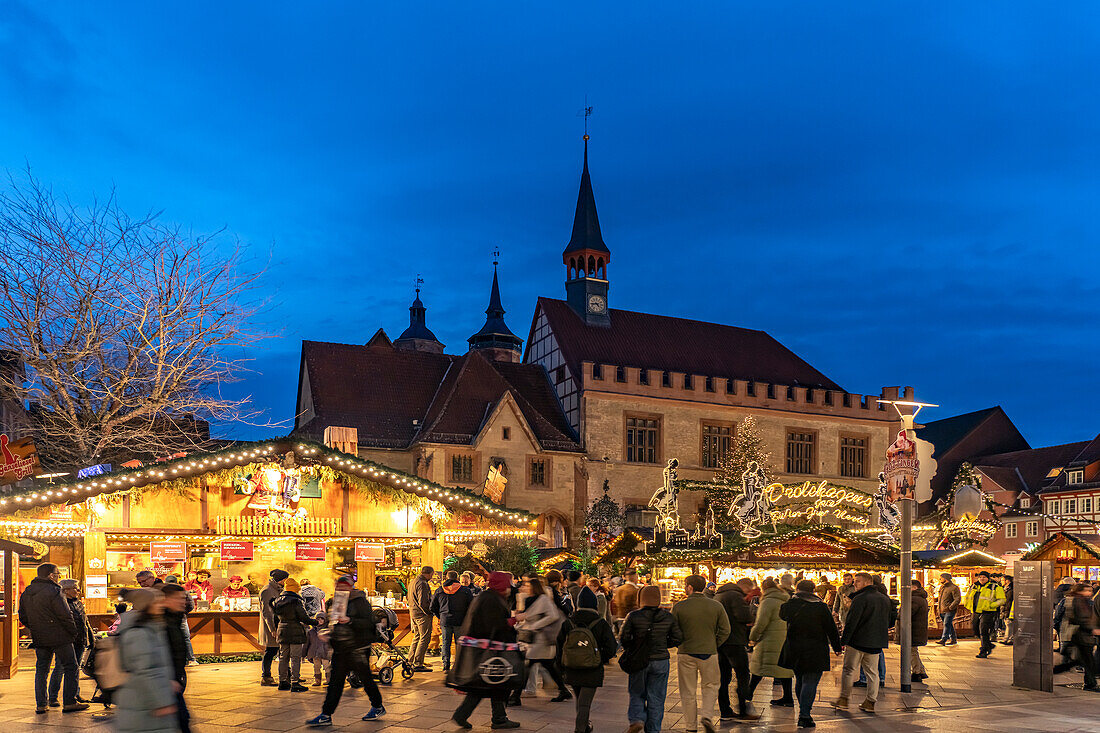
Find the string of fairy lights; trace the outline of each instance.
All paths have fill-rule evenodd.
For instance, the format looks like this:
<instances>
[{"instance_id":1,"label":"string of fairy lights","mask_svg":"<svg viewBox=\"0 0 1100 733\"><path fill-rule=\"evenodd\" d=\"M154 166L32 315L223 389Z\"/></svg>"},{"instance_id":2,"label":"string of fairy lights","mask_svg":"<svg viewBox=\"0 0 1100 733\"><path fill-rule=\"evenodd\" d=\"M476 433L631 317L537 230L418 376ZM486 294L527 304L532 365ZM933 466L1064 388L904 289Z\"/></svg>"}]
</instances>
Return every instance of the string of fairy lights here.
<instances>
[{"instance_id":1,"label":"string of fairy lights","mask_svg":"<svg viewBox=\"0 0 1100 733\"><path fill-rule=\"evenodd\" d=\"M311 442L298 441L287 443L265 443L234 447L221 452L190 456L155 465L111 473L63 484L28 488L0 498L0 507L14 506L23 509L54 503L78 502L96 496L125 492L153 484L241 466L259 460L277 460L280 454L293 448L303 457L312 457L342 472L382 483L440 503L453 509L472 511L488 518L527 528L536 518L526 511L508 509L466 490L450 488Z\"/></svg>"}]
</instances>

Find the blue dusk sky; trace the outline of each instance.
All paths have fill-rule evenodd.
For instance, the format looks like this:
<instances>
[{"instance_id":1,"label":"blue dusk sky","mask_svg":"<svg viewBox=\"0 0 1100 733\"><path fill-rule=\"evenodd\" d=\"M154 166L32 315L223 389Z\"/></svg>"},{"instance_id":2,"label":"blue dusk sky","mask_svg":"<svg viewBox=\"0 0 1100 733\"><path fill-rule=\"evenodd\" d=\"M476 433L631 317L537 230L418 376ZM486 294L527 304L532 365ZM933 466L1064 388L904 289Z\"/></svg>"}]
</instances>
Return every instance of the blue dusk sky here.
<instances>
[{"instance_id":1,"label":"blue dusk sky","mask_svg":"<svg viewBox=\"0 0 1100 733\"><path fill-rule=\"evenodd\" d=\"M8 1L0 15L0 166L13 173L25 167L78 202L115 188L122 204L134 213L163 208L165 220L205 232L224 227L250 249L268 304L258 327L273 336L248 355L251 373L231 390L251 396L273 421L293 414L301 339L363 343L381 326L394 338L406 327L414 277L422 273L429 325L454 354L483 323L494 247L501 247L501 291L511 329L525 339L537 296L565 297L561 251L569 238L581 164L584 98L592 105L590 163L604 238L610 248L610 306L720 322L766 330L851 392L877 394L883 385L914 384L920 398L943 405L929 419L1001 404L1034 446L1086 439L1100 431L1097 319L1100 222L1100 7L1093 3L529 3L43 3ZM263 438L278 430L226 425L224 435Z\"/></svg>"}]
</instances>

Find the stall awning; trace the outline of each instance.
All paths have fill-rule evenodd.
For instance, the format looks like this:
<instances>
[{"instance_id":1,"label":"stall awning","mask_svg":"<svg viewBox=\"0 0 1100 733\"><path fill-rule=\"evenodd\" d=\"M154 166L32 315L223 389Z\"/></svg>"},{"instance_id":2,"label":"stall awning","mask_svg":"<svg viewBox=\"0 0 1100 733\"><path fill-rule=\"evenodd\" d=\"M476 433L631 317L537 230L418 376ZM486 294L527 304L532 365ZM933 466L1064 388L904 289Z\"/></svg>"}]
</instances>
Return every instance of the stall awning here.
<instances>
[{"instance_id":1,"label":"stall awning","mask_svg":"<svg viewBox=\"0 0 1100 733\"><path fill-rule=\"evenodd\" d=\"M165 483L200 478L204 474L236 468L263 461L283 461L289 452L300 465L316 464L328 467L337 472L374 482L410 494L438 502L453 510L473 513L489 519L527 528L537 517L525 511L507 508L471 491L444 486L410 474L311 442L286 438L264 442L238 443L222 451L198 454L141 467L117 471L63 484L19 489L0 495L0 515L47 505L81 502L92 497L121 493Z\"/></svg>"},{"instance_id":2,"label":"stall awning","mask_svg":"<svg viewBox=\"0 0 1100 733\"><path fill-rule=\"evenodd\" d=\"M977 549L970 549L961 551L944 550L914 551L915 564L920 567L936 568L949 566L962 567L1002 567L1007 564L1004 559Z\"/></svg>"}]
</instances>

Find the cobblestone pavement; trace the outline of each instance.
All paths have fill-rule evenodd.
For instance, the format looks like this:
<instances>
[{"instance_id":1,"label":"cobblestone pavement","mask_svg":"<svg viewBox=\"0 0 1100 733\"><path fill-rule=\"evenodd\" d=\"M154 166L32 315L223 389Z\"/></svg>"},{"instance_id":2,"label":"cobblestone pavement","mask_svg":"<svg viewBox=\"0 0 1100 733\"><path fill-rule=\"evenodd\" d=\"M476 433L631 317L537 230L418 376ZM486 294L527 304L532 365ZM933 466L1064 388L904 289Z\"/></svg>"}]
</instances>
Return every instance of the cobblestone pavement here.
<instances>
[{"instance_id":1,"label":"cobblestone pavement","mask_svg":"<svg viewBox=\"0 0 1100 733\"><path fill-rule=\"evenodd\" d=\"M850 711L838 713L827 704L836 696L840 664L823 677L814 716L821 731L888 731L898 733L925 731L1095 731L1100 725L1100 695L1064 685L1081 682L1081 675L1058 675L1053 695L1011 687L1011 649L1000 646L990 660L976 660L977 642L964 641L955 647L926 646L922 653L930 677L927 685L913 685L913 693L898 692L897 648L888 653L887 688L880 695L875 715L859 712L859 690L854 690ZM323 687L303 693L282 692L258 686L258 662L191 667L187 697L197 733L241 733L245 731L305 731L304 721L319 712ZM443 686L441 672L418 674L413 680L382 688L388 714L379 722L360 721L370 706L360 691L348 691L334 717L334 729L395 733L455 730L448 720L461 698ZM33 712L33 675L26 664L14 680L0 681L0 733L52 730L110 731L112 727L88 713L62 714L57 708L40 717ZM522 731L567 733L573 729L573 703L551 703L552 691L539 691L537 698L524 698L523 707L510 709L511 717L522 724ZM614 664L607 674L607 683L597 694L592 719L595 733L621 733L626 727L626 678ZM746 733L764 731L795 731L795 710L767 706L773 690L766 682L758 688L754 703L764 716L755 724L724 723L721 728ZM674 680L670 686L664 731L683 731L679 702ZM471 717L476 730L489 730L487 701ZM92 682L84 681L81 689L90 691Z\"/></svg>"}]
</instances>

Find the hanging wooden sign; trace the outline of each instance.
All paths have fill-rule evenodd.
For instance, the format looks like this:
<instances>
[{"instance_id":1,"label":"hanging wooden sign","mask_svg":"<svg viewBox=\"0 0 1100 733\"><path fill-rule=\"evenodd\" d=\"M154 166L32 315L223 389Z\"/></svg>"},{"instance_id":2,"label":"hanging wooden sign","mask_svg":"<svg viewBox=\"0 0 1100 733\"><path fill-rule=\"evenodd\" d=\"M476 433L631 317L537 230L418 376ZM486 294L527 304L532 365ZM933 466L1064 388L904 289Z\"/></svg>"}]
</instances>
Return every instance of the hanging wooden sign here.
<instances>
[{"instance_id":1,"label":"hanging wooden sign","mask_svg":"<svg viewBox=\"0 0 1100 733\"><path fill-rule=\"evenodd\" d=\"M10 442L9 436L5 434L0 434L0 453L2 453L3 463L0 467L0 485L10 484L31 476L35 476L41 473L41 469L36 447L32 439L27 437Z\"/></svg>"}]
</instances>

